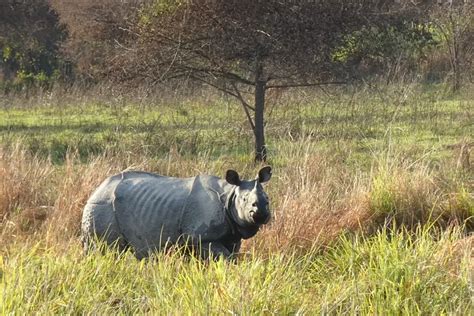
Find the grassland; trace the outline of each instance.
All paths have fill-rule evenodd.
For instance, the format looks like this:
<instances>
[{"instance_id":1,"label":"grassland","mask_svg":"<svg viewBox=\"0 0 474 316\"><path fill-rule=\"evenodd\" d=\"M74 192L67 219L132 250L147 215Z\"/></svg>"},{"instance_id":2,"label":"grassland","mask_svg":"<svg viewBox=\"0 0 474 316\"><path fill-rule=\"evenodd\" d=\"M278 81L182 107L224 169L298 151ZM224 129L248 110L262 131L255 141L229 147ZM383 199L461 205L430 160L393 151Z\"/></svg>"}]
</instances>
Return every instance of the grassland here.
<instances>
[{"instance_id":1,"label":"grassland","mask_svg":"<svg viewBox=\"0 0 474 316\"><path fill-rule=\"evenodd\" d=\"M58 255L56 250L38 247L23 247L8 256L0 266L4 274L2 284L2 313L33 314L80 314L84 313L103 314L134 314L141 313L164 314L294 314L335 313L366 314L452 314L467 315L472 311L469 275L469 248L473 243L455 231L443 233L436 242L427 232L420 231L411 237L403 233L389 234L383 232L371 238L341 239L336 247L321 251L317 249L308 250L305 255L275 252L266 258L254 253L237 264L228 264L222 261L204 264L195 260L185 260L181 257L159 255L154 260L139 262L129 254L118 258L110 254L103 256L82 256L76 245L69 247L67 254Z\"/></svg>"},{"instance_id":2,"label":"grassland","mask_svg":"<svg viewBox=\"0 0 474 316\"><path fill-rule=\"evenodd\" d=\"M83 314L149 313L154 314L312 314L316 313L407 314L468 314L472 312L473 281L474 173L469 154L472 147L474 105L472 89L456 96L446 95L434 87L407 85L395 87L354 87L324 91L300 90L281 95L270 94L266 126L270 163L274 168L274 177L267 187L275 219L254 238L245 242L238 264L219 262L203 263L174 254L158 254L155 260L138 262L129 253L118 257L113 254L82 256L79 243L79 225L82 207L93 189L107 176L127 168L141 169L174 176L187 176L203 173L220 175L232 167L247 177L253 177L257 169L252 160L252 136L239 105L218 95L208 94L186 98L126 98L111 94L40 95L35 98L4 98L0 110L0 308L1 314Z\"/></svg>"}]
</instances>

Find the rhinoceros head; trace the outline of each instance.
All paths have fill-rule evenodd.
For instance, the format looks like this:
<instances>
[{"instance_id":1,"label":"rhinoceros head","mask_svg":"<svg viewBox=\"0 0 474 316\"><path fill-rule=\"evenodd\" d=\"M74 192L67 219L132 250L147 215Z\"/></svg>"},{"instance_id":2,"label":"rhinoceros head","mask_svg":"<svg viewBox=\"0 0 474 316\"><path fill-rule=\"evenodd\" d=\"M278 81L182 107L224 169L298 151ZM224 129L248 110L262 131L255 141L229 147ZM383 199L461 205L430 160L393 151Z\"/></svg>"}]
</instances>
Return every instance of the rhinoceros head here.
<instances>
[{"instance_id":1,"label":"rhinoceros head","mask_svg":"<svg viewBox=\"0 0 474 316\"><path fill-rule=\"evenodd\" d=\"M236 186L235 191L234 189L235 195L234 205L237 215L235 219L240 226L259 226L268 222L272 216L269 207L269 202L267 194L263 190L262 184L271 179L271 167L267 166L260 170L256 179L252 180L241 180L238 173L233 170L228 170L226 174L226 181L231 184Z\"/></svg>"}]
</instances>

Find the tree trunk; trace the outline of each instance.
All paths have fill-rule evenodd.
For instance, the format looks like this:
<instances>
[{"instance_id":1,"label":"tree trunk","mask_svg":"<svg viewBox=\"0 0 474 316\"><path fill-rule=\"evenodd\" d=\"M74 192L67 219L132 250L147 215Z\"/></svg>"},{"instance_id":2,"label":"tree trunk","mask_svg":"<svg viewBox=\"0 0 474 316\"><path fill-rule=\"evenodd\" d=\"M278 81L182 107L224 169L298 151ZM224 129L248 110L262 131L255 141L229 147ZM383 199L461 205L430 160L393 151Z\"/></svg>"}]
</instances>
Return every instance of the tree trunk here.
<instances>
[{"instance_id":1,"label":"tree trunk","mask_svg":"<svg viewBox=\"0 0 474 316\"><path fill-rule=\"evenodd\" d=\"M265 162L267 157L267 153L266 149L264 131L264 111L265 99L266 81L263 77L263 66L259 63L256 70L255 101L255 115L254 119L255 125L254 133L255 137L255 162Z\"/></svg>"},{"instance_id":2,"label":"tree trunk","mask_svg":"<svg viewBox=\"0 0 474 316\"><path fill-rule=\"evenodd\" d=\"M459 19L459 17L455 17L453 11L452 7L450 7L449 12L449 19L451 35L451 47L450 51L451 55L451 66L453 74L453 78L452 87L453 92L457 92L461 86L461 78L460 59L459 52L460 54L459 45L459 37L458 39L459 31L459 27L456 19ZM450 44L448 40L448 45Z\"/></svg>"},{"instance_id":3,"label":"tree trunk","mask_svg":"<svg viewBox=\"0 0 474 316\"><path fill-rule=\"evenodd\" d=\"M5 82L10 81L15 78L14 77L13 72L7 63L0 68L1 70L2 68L2 76L4 77L0 78L0 80Z\"/></svg>"},{"instance_id":4,"label":"tree trunk","mask_svg":"<svg viewBox=\"0 0 474 316\"><path fill-rule=\"evenodd\" d=\"M455 33L453 36L453 57L452 55L453 60L452 64L453 76L453 92L455 92L459 91L461 87L460 60L458 46L458 41Z\"/></svg>"}]
</instances>

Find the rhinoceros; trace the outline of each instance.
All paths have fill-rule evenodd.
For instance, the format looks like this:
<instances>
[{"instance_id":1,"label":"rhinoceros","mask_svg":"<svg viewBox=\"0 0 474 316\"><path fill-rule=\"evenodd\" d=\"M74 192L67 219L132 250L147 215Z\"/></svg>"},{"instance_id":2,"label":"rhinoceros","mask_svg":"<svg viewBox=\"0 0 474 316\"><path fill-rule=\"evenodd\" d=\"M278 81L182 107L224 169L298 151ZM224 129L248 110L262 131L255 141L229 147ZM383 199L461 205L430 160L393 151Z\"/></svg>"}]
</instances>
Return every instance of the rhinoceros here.
<instances>
[{"instance_id":1,"label":"rhinoceros","mask_svg":"<svg viewBox=\"0 0 474 316\"><path fill-rule=\"evenodd\" d=\"M271 217L268 197L261 185L271 179L271 167L267 166L261 169L254 180L241 180L239 174L233 170L227 170L225 180L215 176L203 175L187 178L178 178L138 171L127 171L107 178L90 197L83 211L82 224L82 241L86 252L95 247L98 240L103 240L108 245L118 247L121 251L131 248L138 259L147 257L153 252L165 249L172 245L182 245L195 250L204 259L221 257L231 259L239 250L242 239L247 239L255 235L263 224L267 224Z\"/></svg>"}]
</instances>

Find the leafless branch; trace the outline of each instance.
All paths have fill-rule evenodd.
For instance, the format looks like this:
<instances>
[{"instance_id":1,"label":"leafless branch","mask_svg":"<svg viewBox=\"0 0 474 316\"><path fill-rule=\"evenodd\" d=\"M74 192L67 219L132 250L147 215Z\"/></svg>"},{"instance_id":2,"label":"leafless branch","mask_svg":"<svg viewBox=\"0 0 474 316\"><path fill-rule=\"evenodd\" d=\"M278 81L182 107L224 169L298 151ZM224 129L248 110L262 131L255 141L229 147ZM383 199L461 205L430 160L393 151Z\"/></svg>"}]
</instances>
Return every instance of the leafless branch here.
<instances>
[{"instance_id":1,"label":"leafless branch","mask_svg":"<svg viewBox=\"0 0 474 316\"><path fill-rule=\"evenodd\" d=\"M240 100L249 123L253 131L255 132L255 124L252 119L249 112L248 108L252 109L254 111L256 110L250 106L243 98L238 88L233 81L232 83L231 83L236 93L238 99Z\"/></svg>"},{"instance_id":2,"label":"leafless branch","mask_svg":"<svg viewBox=\"0 0 474 316\"><path fill-rule=\"evenodd\" d=\"M310 83L293 83L277 85L270 85L266 86L266 89L285 88L305 87L317 86L332 85L343 85L348 83L341 81L335 81L334 82L330 82Z\"/></svg>"}]
</instances>

